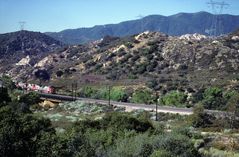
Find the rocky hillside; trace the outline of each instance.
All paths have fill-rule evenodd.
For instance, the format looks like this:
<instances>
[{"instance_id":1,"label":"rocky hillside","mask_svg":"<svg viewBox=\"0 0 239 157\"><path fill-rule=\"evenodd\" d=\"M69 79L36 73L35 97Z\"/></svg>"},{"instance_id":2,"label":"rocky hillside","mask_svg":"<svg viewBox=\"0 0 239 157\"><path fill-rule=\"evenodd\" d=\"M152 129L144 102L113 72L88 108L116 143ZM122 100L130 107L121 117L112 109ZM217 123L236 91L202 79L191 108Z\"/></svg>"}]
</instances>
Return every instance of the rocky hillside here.
<instances>
[{"instance_id":1,"label":"rocky hillside","mask_svg":"<svg viewBox=\"0 0 239 157\"><path fill-rule=\"evenodd\" d=\"M91 44L69 46L53 52L43 58L31 66L25 65L16 65L7 72L19 79L24 79L27 75L30 80L39 76L43 79L49 80L51 84L58 83L62 85L66 85L73 80L78 81L84 84L88 82L95 83L110 82L128 84L151 84L150 86L156 90L165 91L180 89L181 90L194 90L209 86L222 86L226 88L232 88L239 89L238 83L239 79L239 35L237 31L224 37L216 38L209 38L206 36L198 34L188 34L177 37L169 36L165 34L157 32L145 32L137 35L121 38L106 36L104 39L90 43Z\"/></svg>"},{"instance_id":2,"label":"rocky hillside","mask_svg":"<svg viewBox=\"0 0 239 157\"><path fill-rule=\"evenodd\" d=\"M64 30L60 32L51 32L47 34L56 39L65 42L69 44L74 44L85 43L91 41L98 40L102 38L107 35L113 36L117 36L122 37L135 34L146 31L159 31L169 35L181 35L191 33L189 34L197 33L207 35L209 35L212 30L212 23L213 19L217 18L219 23L221 23L221 27L218 27L218 30L216 30L216 34L218 35L222 34L226 34L233 31L239 27L239 16L227 15L220 15L216 16L206 12L200 12L196 13L180 13L175 15L169 16L153 15L145 17L141 19L123 22L118 24L114 24L95 26L91 28L84 28Z\"/></svg>"},{"instance_id":3,"label":"rocky hillside","mask_svg":"<svg viewBox=\"0 0 239 157\"><path fill-rule=\"evenodd\" d=\"M16 65L34 65L34 64L38 59L59 48L62 47L62 43L42 33L38 32L23 31L19 31L17 32L2 34L0 34L0 68L3 73L5 71L3 70L8 70L15 66Z\"/></svg>"}]
</instances>

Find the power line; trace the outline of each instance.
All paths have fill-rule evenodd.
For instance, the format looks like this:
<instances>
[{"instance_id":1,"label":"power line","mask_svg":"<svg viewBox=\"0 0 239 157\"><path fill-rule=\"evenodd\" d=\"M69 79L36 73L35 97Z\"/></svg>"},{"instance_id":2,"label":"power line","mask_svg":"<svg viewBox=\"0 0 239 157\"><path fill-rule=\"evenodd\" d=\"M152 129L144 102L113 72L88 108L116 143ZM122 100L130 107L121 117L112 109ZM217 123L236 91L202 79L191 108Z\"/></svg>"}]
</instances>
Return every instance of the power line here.
<instances>
[{"instance_id":1,"label":"power line","mask_svg":"<svg viewBox=\"0 0 239 157\"><path fill-rule=\"evenodd\" d=\"M213 16L211 27L209 31L208 32L210 36L214 36L221 35L223 32L223 25L219 15L222 14L224 9L230 5L228 4L223 1L221 2L210 0L211 1L206 4L210 5L211 8L214 15Z\"/></svg>"}]
</instances>

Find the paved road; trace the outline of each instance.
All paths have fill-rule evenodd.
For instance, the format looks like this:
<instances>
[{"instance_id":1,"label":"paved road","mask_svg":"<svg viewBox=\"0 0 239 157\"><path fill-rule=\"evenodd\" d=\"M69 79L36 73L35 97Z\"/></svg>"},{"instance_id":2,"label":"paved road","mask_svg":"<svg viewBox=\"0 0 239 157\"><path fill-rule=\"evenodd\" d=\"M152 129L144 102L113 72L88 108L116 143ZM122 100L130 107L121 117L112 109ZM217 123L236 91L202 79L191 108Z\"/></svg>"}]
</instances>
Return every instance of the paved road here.
<instances>
[{"instance_id":1,"label":"paved road","mask_svg":"<svg viewBox=\"0 0 239 157\"><path fill-rule=\"evenodd\" d=\"M111 105L121 107L125 107L127 111L133 110L136 109L141 109L149 111L156 111L156 105L149 105L132 103L118 102L114 101L110 101L110 103ZM188 115L193 113L191 108L180 108L164 106L159 106L158 104L158 112L161 112L176 113L184 115ZM66 101L71 101L73 100L71 96L62 95L56 94L48 94L38 93L42 96L41 97L54 99ZM80 100L85 102L88 103L92 103L107 104L105 105L109 104L109 102L107 100L103 100L86 98L77 97L76 100Z\"/></svg>"}]
</instances>

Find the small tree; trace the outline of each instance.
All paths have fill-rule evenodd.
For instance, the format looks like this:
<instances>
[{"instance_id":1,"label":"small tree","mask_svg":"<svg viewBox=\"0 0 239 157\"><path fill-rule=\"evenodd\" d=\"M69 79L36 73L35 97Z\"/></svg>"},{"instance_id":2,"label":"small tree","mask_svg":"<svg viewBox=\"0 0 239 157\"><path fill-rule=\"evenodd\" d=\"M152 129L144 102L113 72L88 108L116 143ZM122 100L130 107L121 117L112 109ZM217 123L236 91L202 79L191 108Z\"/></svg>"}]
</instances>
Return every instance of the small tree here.
<instances>
[{"instance_id":1,"label":"small tree","mask_svg":"<svg viewBox=\"0 0 239 157\"><path fill-rule=\"evenodd\" d=\"M195 127L203 127L201 128L207 127L213 124L213 120L215 120L215 117L206 113L204 110L204 107L203 106L199 104L200 105L196 105L193 110L193 114L191 118L192 125Z\"/></svg>"},{"instance_id":2,"label":"small tree","mask_svg":"<svg viewBox=\"0 0 239 157\"><path fill-rule=\"evenodd\" d=\"M56 76L59 77L60 77L64 74L62 70L58 70L56 73Z\"/></svg>"},{"instance_id":3,"label":"small tree","mask_svg":"<svg viewBox=\"0 0 239 157\"><path fill-rule=\"evenodd\" d=\"M10 90L14 90L12 89L16 88L15 84L9 76L3 75L0 79L3 83L4 87Z\"/></svg>"},{"instance_id":4,"label":"small tree","mask_svg":"<svg viewBox=\"0 0 239 157\"><path fill-rule=\"evenodd\" d=\"M226 102L223 96L223 92L222 89L216 87L213 87L206 89L203 94L203 98L202 102L203 106L207 109L221 109L226 106L225 105Z\"/></svg>"},{"instance_id":5,"label":"small tree","mask_svg":"<svg viewBox=\"0 0 239 157\"><path fill-rule=\"evenodd\" d=\"M140 89L136 90L133 94L132 98L132 102L137 103L143 103L148 104L152 103L153 99L152 92L146 89Z\"/></svg>"},{"instance_id":6,"label":"small tree","mask_svg":"<svg viewBox=\"0 0 239 157\"><path fill-rule=\"evenodd\" d=\"M237 119L239 116L239 93L237 93L232 96L231 97L228 101L227 106L228 117L229 117L230 128L237 128L239 127L238 124L239 123Z\"/></svg>"},{"instance_id":7,"label":"small tree","mask_svg":"<svg viewBox=\"0 0 239 157\"><path fill-rule=\"evenodd\" d=\"M160 99L161 104L169 106L175 106L180 107L185 106L185 104L187 99L187 95L181 92L176 91L172 91L168 93Z\"/></svg>"},{"instance_id":8,"label":"small tree","mask_svg":"<svg viewBox=\"0 0 239 157\"><path fill-rule=\"evenodd\" d=\"M51 125L51 124L50 120L44 118L40 119L35 117L30 114L17 114L11 107L7 106L7 107L0 108L0 156L8 157L19 156L37 156L36 154L37 150L44 146L45 145L37 145L37 144L44 133L46 133L50 135L48 136L53 136L55 132ZM48 145L49 150L51 150L52 146L53 145ZM48 156L54 156L52 155L48 154Z\"/></svg>"},{"instance_id":9,"label":"small tree","mask_svg":"<svg viewBox=\"0 0 239 157\"><path fill-rule=\"evenodd\" d=\"M7 88L0 88L0 107L5 106L7 103L11 101L11 98L9 97Z\"/></svg>"},{"instance_id":10,"label":"small tree","mask_svg":"<svg viewBox=\"0 0 239 157\"><path fill-rule=\"evenodd\" d=\"M128 98L128 97L125 91L121 88L117 87L113 87L111 91L110 97L112 100L126 102Z\"/></svg>"},{"instance_id":11,"label":"small tree","mask_svg":"<svg viewBox=\"0 0 239 157\"><path fill-rule=\"evenodd\" d=\"M152 89L155 89L158 84L157 80L155 79L153 79L147 82L147 86Z\"/></svg>"},{"instance_id":12,"label":"small tree","mask_svg":"<svg viewBox=\"0 0 239 157\"><path fill-rule=\"evenodd\" d=\"M28 105L32 105L36 104L40 102L40 95L38 93L34 92L30 92L30 93L24 95L20 97L20 102L26 103Z\"/></svg>"},{"instance_id":13,"label":"small tree","mask_svg":"<svg viewBox=\"0 0 239 157\"><path fill-rule=\"evenodd\" d=\"M50 75L47 70L43 69L44 70L40 69L35 72L36 79L37 78L41 81L39 82L43 81L47 81L50 80Z\"/></svg>"}]
</instances>

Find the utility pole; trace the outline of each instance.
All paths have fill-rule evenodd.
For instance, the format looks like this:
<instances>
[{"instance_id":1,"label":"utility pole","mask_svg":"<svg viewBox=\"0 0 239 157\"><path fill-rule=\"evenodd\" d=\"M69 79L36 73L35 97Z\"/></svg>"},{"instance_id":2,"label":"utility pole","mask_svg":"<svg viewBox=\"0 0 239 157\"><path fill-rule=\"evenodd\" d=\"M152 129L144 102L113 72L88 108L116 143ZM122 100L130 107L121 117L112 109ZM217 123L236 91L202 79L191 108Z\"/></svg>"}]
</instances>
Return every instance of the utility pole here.
<instances>
[{"instance_id":1,"label":"utility pole","mask_svg":"<svg viewBox=\"0 0 239 157\"><path fill-rule=\"evenodd\" d=\"M211 36L215 36L220 35L223 33L223 24L221 22L219 15L222 14L224 8L230 5L224 2L225 1L219 2L213 0L209 0L211 1L207 3L211 8L214 15L213 16L211 27L209 31L209 35Z\"/></svg>"},{"instance_id":2,"label":"utility pole","mask_svg":"<svg viewBox=\"0 0 239 157\"><path fill-rule=\"evenodd\" d=\"M156 94L156 100L155 98L156 107L156 116L155 120L158 121L158 101L159 97L157 92Z\"/></svg>"},{"instance_id":3,"label":"utility pole","mask_svg":"<svg viewBox=\"0 0 239 157\"><path fill-rule=\"evenodd\" d=\"M74 85L73 82L71 88L72 88L71 92L72 90L72 101L74 101L74 90L73 92L74 88Z\"/></svg>"},{"instance_id":4,"label":"utility pole","mask_svg":"<svg viewBox=\"0 0 239 157\"><path fill-rule=\"evenodd\" d=\"M111 97L110 99L111 92L111 88L109 84L108 91L108 105L111 106L110 101Z\"/></svg>"},{"instance_id":5,"label":"utility pole","mask_svg":"<svg viewBox=\"0 0 239 157\"><path fill-rule=\"evenodd\" d=\"M77 81L74 81L71 85L71 90L72 94L71 92L72 96L72 101L76 101L77 95L76 96L77 92L76 94L77 90L77 85L78 87Z\"/></svg>"},{"instance_id":6,"label":"utility pole","mask_svg":"<svg viewBox=\"0 0 239 157\"><path fill-rule=\"evenodd\" d=\"M72 89L72 101L76 101L77 97L77 92L76 94L77 90L77 87L78 85L76 81L74 82L73 82L71 87Z\"/></svg>"},{"instance_id":7,"label":"utility pole","mask_svg":"<svg viewBox=\"0 0 239 157\"><path fill-rule=\"evenodd\" d=\"M78 84L76 80L75 85L75 101L77 98L77 92Z\"/></svg>"}]
</instances>

